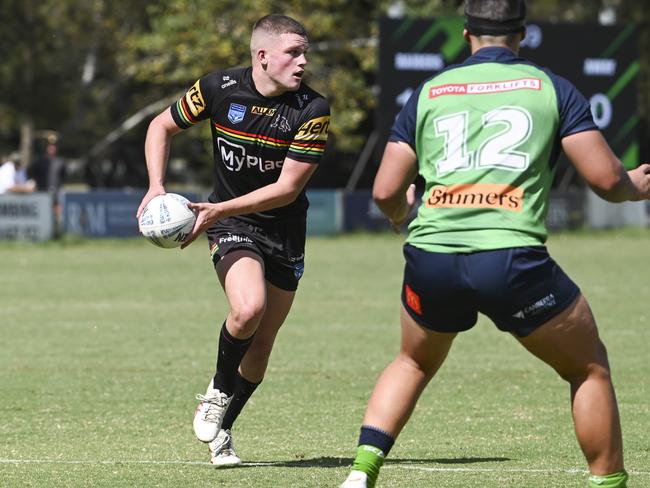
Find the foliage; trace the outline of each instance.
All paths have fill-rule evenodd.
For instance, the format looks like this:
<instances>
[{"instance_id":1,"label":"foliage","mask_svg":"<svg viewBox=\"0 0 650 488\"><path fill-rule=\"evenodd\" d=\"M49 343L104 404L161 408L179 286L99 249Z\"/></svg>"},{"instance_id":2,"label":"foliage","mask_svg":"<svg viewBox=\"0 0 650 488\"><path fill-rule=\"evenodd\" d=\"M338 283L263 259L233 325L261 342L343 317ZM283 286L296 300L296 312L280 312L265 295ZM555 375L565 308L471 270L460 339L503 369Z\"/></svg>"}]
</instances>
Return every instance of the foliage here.
<instances>
[{"instance_id":1,"label":"foliage","mask_svg":"<svg viewBox=\"0 0 650 488\"><path fill-rule=\"evenodd\" d=\"M29 118L37 130L55 130L61 134L62 152L67 157L88 158L90 150L119 124L148 105L183 91L202 75L217 68L249 64L249 33L253 22L266 13L283 12L303 22L311 35L307 83L328 97L332 105L332 152L336 171L349 172L374 125L377 89L378 19L389 12L428 17L463 13L461 0L361 0L353 2L342 0L152 0L135 4L124 0L3 0L0 39L0 153L16 146L20 123ZM147 118L96 158L87 159L87 178L99 186L142 183L145 179L142 146ZM599 2L547 0L529 2L529 17L563 21L595 21L602 7L609 4L616 6L620 22L638 21L641 46L650 44L650 7L647 2L603 0ZM179 137L171 155L186 158L197 168L209 168L206 127ZM640 115L647 120L650 106L650 49L641 48Z\"/></svg>"}]
</instances>

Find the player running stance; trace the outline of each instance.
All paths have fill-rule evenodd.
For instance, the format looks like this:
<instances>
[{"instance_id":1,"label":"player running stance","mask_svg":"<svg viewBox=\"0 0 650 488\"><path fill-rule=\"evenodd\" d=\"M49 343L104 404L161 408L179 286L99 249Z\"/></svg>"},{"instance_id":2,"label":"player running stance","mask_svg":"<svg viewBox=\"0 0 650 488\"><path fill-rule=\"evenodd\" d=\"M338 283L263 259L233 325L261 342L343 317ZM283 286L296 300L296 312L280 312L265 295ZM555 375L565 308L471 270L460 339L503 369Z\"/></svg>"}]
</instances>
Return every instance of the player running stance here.
<instances>
[{"instance_id":1,"label":"player running stance","mask_svg":"<svg viewBox=\"0 0 650 488\"><path fill-rule=\"evenodd\" d=\"M258 20L253 27L251 42L252 66L215 71L199 79L182 98L152 121L146 137L145 150L150 186L138 212L156 195L165 193L163 183L170 142L173 135L205 119L210 120L214 149L215 186L208 202L189 205L198 213L194 229L182 247L186 247L203 232L207 232L212 260L231 309L221 328L215 375L210 380L205 394L198 395L199 403L193 422L194 431L198 439L209 444L212 464L231 467L242 462L233 449L232 426L240 412L263 378L276 335L290 309L304 266L307 201L304 188L324 154L329 124L329 105L323 97L302 82L307 60L308 38L304 27L292 18L280 15L269 15Z\"/></svg>"},{"instance_id":2,"label":"player running stance","mask_svg":"<svg viewBox=\"0 0 650 488\"><path fill-rule=\"evenodd\" d=\"M546 252L545 218L557 154L562 149L591 187L601 196L612 201L637 200L650 198L650 164L626 173L594 124L587 101L570 82L516 55L524 35L525 4L523 0L466 0L464 38L470 43L472 55L462 64L448 68L422 84L403 109L394 126L374 184L373 195L380 208L396 226L403 223L414 201L413 180L418 173L425 179L425 191L404 247L405 265L402 293L400 353L380 376L368 404L360 434L357 455L350 474L341 488L373 487L384 459L407 421L423 389L442 365L457 333L474 327L478 311L488 316L499 329L512 333L527 350L551 366L569 383L576 436L590 468L590 487L625 487L626 481L619 416L606 353L589 306L579 289Z\"/></svg>"}]
</instances>

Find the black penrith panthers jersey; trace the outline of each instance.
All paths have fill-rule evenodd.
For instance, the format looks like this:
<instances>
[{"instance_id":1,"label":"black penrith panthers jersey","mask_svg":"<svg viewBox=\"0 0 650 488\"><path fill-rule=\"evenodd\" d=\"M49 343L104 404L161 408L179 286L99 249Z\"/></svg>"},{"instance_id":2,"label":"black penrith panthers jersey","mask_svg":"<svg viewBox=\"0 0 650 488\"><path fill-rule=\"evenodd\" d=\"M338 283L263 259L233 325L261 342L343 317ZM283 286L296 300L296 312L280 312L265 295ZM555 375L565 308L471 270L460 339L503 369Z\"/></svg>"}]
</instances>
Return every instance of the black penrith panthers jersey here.
<instances>
[{"instance_id":1,"label":"black penrith panthers jersey","mask_svg":"<svg viewBox=\"0 0 650 488\"><path fill-rule=\"evenodd\" d=\"M248 193L278 180L285 158L318 165L324 152L328 133L330 115L329 104L322 96L303 83L299 90L271 98L262 96L255 88L252 77L252 67L213 72L199 79L171 108L171 113L176 124L181 128L188 128L205 118L210 120L214 148L215 180L214 189L209 199L213 203L225 201ZM305 218L308 204L304 189L296 200L289 205L259 213L237 216L242 220L253 223L282 222Z\"/></svg>"}]
</instances>

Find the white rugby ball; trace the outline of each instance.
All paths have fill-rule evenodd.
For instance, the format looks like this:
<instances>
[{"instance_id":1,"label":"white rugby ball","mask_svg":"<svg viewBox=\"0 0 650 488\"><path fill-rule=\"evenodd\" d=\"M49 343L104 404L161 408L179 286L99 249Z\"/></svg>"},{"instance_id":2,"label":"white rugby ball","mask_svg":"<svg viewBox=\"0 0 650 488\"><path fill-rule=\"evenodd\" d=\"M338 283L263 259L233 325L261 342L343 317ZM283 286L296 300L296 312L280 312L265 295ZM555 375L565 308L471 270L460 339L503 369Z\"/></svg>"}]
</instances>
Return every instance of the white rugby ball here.
<instances>
[{"instance_id":1,"label":"white rugby ball","mask_svg":"<svg viewBox=\"0 0 650 488\"><path fill-rule=\"evenodd\" d=\"M182 196L174 193L167 193L163 195L159 195L150 200L140 216L138 224L140 233L155 245L164 248L175 248L180 246L190 233L193 228L196 218L194 212L187 207L189 200Z\"/></svg>"}]
</instances>

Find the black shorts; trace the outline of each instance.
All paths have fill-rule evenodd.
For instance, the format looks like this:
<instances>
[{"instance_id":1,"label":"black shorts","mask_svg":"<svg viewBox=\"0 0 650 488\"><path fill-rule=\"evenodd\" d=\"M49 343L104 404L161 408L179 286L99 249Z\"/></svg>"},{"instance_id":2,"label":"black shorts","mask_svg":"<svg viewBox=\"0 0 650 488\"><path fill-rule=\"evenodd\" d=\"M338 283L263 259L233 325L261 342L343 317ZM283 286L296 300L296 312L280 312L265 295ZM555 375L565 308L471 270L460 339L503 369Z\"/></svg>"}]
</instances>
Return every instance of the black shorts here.
<instances>
[{"instance_id":1,"label":"black shorts","mask_svg":"<svg viewBox=\"0 0 650 488\"><path fill-rule=\"evenodd\" d=\"M234 218L228 218L218 222L206 232L208 237L210 251L214 265L223 257L230 252L235 250L246 249L256 253L261 257L264 263L266 280L275 286L284 290L293 291L297 290L298 282L304 271L304 253L306 234L306 224L305 220L296 222L253 225Z\"/></svg>"},{"instance_id":2,"label":"black shorts","mask_svg":"<svg viewBox=\"0 0 650 488\"><path fill-rule=\"evenodd\" d=\"M500 330L511 332L521 337L527 336L540 326L566 309L580 294L579 288L552 259L544 246L513 248L462 254L452 254L428 252L407 244L403 247L406 260L402 290L402 301L405 308L414 320L426 328L441 332L458 332L470 329L476 324L478 311L488 316Z\"/></svg>"}]
</instances>

